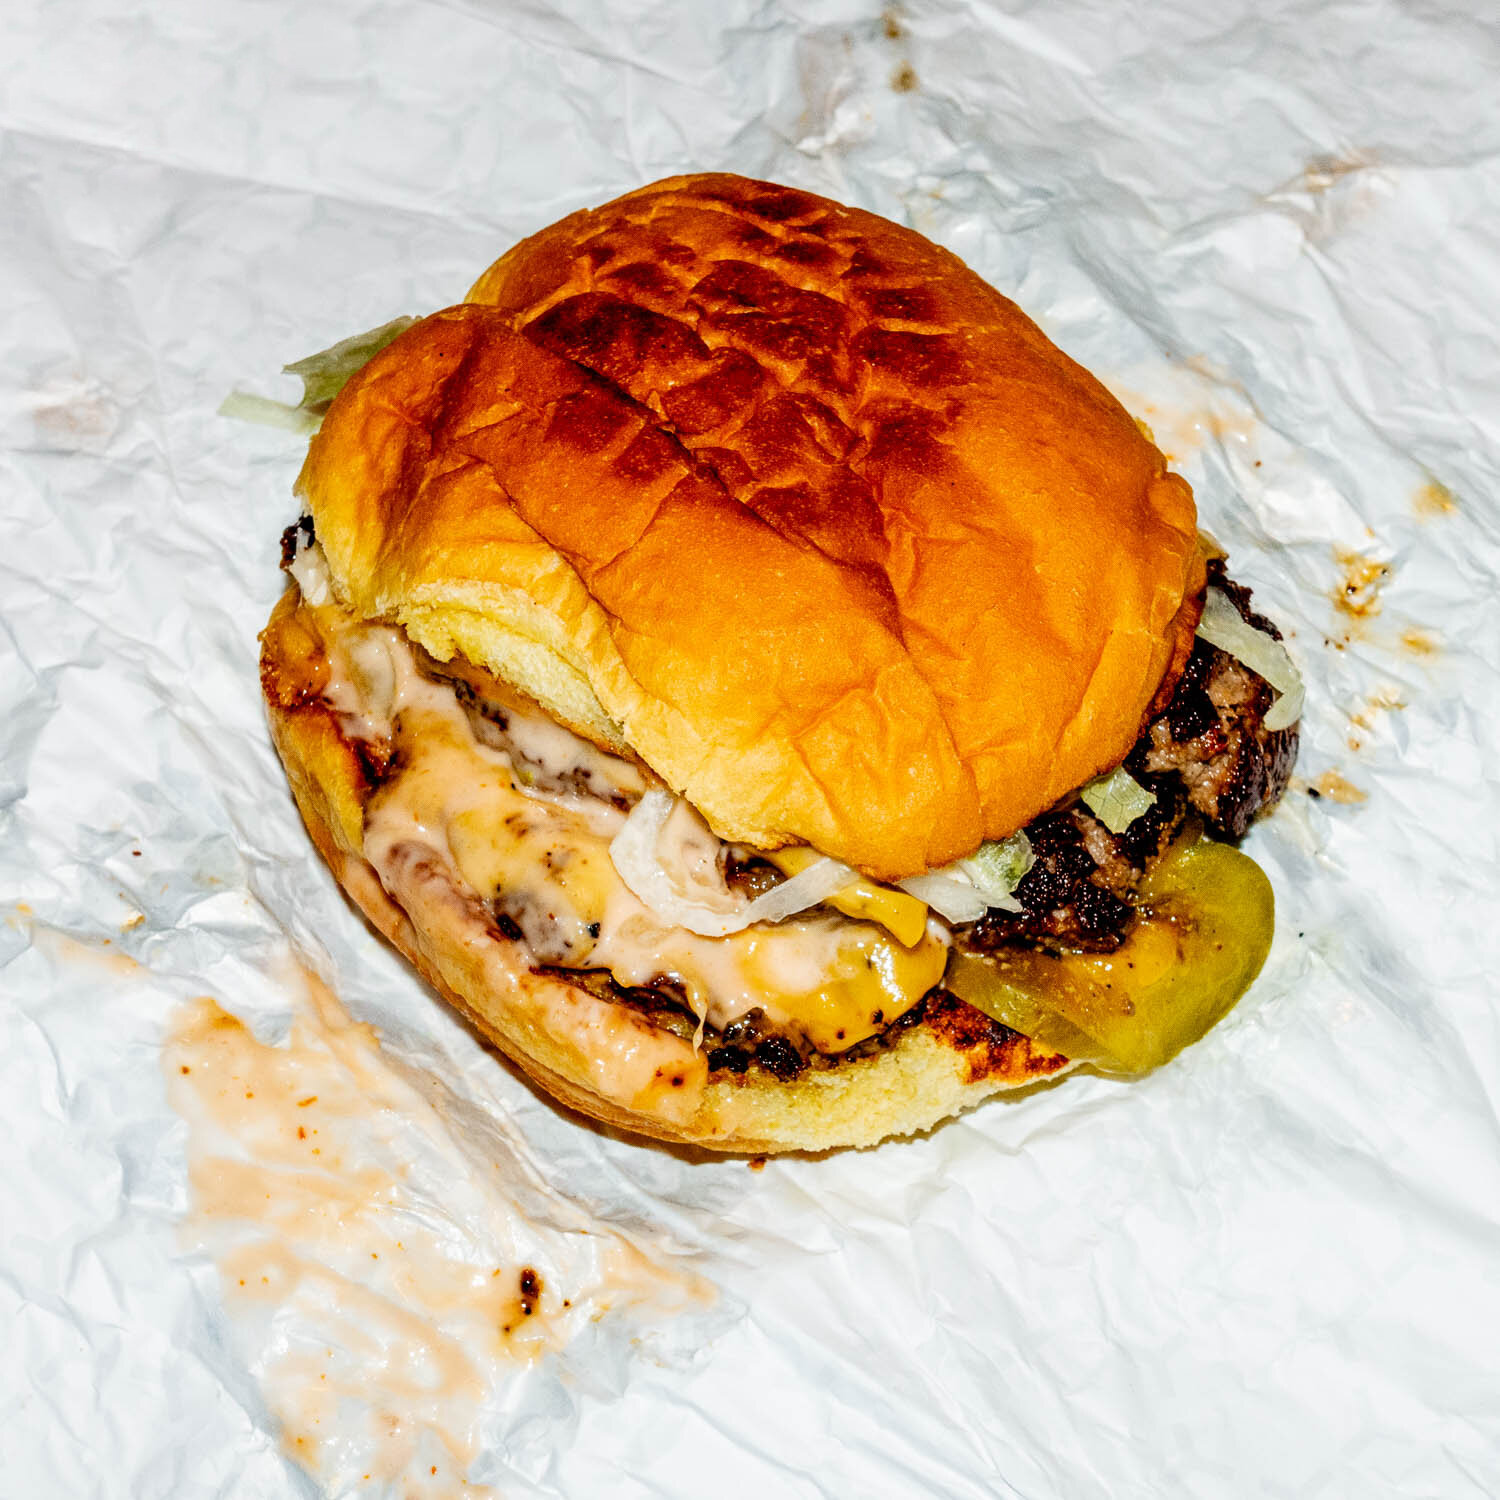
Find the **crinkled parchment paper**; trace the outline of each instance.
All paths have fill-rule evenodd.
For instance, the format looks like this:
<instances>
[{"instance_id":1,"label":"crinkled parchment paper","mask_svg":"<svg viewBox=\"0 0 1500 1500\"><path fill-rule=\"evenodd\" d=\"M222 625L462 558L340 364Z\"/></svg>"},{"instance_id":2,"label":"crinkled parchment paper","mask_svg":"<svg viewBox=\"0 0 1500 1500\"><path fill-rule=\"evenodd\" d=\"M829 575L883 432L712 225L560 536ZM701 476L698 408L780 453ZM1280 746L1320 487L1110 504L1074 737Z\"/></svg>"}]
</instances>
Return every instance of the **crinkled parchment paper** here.
<instances>
[{"instance_id":1,"label":"crinkled parchment paper","mask_svg":"<svg viewBox=\"0 0 1500 1500\"><path fill-rule=\"evenodd\" d=\"M1057 4L559 3L22 0L0 16L0 1215L0 1496L164 1497L483 1493L511 1496L1483 1496L1500 1492L1500 1028L1496 1022L1500 559L1500 36L1489 4L1372 0L1335 5L1067 0ZM255 637L278 590L276 536L295 515L296 440L214 415L231 387L296 399L281 364L395 315L447 305L518 234L681 167L730 168L830 192L908 222L961 253L1117 390L1197 486L1203 518L1289 639L1310 686L1298 786L1250 842L1277 885L1279 937L1261 981L1219 1030L1166 1069L1134 1084L1089 1077L983 1109L923 1140L823 1160L704 1162L603 1137L533 1097L355 919L306 842L268 742L257 691ZM296 1165L274 1123L315 1093L334 1165ZM229 1108L231 1083L260 1078L283 1116ZM497 1334L540 1279L525 1337ZM268 1172L263 1214L233 1195Z\"/></svg>"}]
</instances>

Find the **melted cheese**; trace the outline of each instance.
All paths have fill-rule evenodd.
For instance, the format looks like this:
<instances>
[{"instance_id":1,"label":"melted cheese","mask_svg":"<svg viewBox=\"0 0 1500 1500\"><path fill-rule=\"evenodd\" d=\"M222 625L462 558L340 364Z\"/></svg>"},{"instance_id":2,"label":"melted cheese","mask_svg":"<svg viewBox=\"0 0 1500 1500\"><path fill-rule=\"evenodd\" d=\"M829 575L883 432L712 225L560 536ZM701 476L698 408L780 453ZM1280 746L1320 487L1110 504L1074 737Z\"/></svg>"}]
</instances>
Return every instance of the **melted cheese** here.
<instances>
[{"instance_id":1,"label":"melted cheese","mask_svg":"<svg viewBox=\"0 0 1500 1500\"><path fill-rule=\"evenodd\" d=\"M925 903L905 892L859 877L829 897L826 904L852 918L878 922L908 947L918 944L927 926L928 909ZM800 873L820 858L817 851L804 844L766 853L764 857L790 877Z\"/></svg>"},{"instance_id":2,"label":"melted cheese","mask_svg":"<svg viewBox=\"0 0 1500 1500\"><path fill-rule=\"evenodd\" d=\"M609 845L646 782L640 768L600 750L552 721L507 708L500 727L481 724L483 744L451 685L422 676L405 636L393 629L345 620L329 640L330 683L325 695L350 734L393 740L396 771L372 799L366 813L365 851L392 897L418 877L433 878L434 861L517 929L537 963L608 971L622 986L639 987L664 978L679 986L696 1015L721 1030L757 1008L777 1027L800 1032L821 1051L838 1052L880 1031L940 980L947 958L944 942L927 930L906 947L877 925L818 911L720 938L705 938L666 924L626 888L609 857ZM638 1031L675 1041L618 1005L581 995L576 1015L561 1000L547 1022L600 1062L613 1098L653 1088L674 1066L643 1045ZM695 856L713 862L717 842ZM450 917L469 901L460 894Z\"/></svg>"}]
</instances>

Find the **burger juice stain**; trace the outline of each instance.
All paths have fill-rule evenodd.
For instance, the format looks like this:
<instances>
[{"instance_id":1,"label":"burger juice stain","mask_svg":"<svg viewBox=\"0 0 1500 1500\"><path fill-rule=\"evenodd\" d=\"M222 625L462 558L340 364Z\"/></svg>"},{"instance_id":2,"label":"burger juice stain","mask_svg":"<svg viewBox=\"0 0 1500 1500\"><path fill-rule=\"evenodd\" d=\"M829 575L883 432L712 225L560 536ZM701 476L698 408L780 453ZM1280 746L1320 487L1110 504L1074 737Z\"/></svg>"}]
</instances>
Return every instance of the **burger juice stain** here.
<instances>
[{"instance_id":1,"label":"burger juice stain","mask_svg":"<svg viewBox=\"0 0 1500 1500\"><path fill-rule=\"evenodd\" d=\"M1392 571L1389 564L1358 553L1336 550L1335 558L1342 572L1342 578L1332 595L1335 608L1350 620L1363 621L1379 613L1381 608L1380 594Z\"/></svg>"},{"instance_id":2,"label":"burger juice stain","mask_svg":"<svg viewBox=\"0 0 1500 1500\"><path fill-rule=\"evenodd\" d=\"M1391 574L1391 564L1360 553L1335 548L1332 556L1339 570L1339 580L1330 592L1336 626L1325 639L1325 644L1337 650L1345 650L1355 639L1365 637L1370 622L1382 609L1382 591Z\"/></svg>"},{"instance_id":3,"label":"burger juice stain","mask_svg":"<svg viewBox=\"0 0 1500 1500\"><path fill-rule=\"evenodd\" d=\"M1450 489L1437 480L1429 480L1417 489L1413 498L1413 509L1420 519L1429 519L1455 513L1458 508L1457 500Z\"/></svg>"},{"instance_id":4,"label":"burger juice stain","mask_svg":"<svg viewBox=\"0 0 1500 1500\"><path fill-rule=\"evenodd\" d=\"M908 57L903 55L890 77L890 86L896 93L907 93L915 91L918 86L918 76ZM885 40L899 44L905 39L905 30L898 7L885 8L880 17L881 29Z\"/></svg>"},{"instance_id":5,"label":"burger juice stain","mask_svg":"<svg viewBox=\"0 0 1500 1500\"><path fill-rule=\"evenodd\" d=\"M1383 687L1370 694L1364 705L1350 716L1350 726L1360 729L1369 730L1373 728L1376 717L1381 713L1399 711L1408 706L1395 687Z\"/></svg>"},{"instance_id":6,"label":"burger juice stain","mask_svg":"<svg viewBox=\"0 0 1500 1500\"><path fill-rule=\"evenodd\" d=\"M1370 694L1363 705L1350 714L1347 744L1351 750L1358 751L1363 748L1366 736L1373 730L1379 714L1404 710L1408 706L1396 688L1387 686L1378 689Z\"/></svg>"},{"instance_id":7,"label":"burger juice stain","mask_svg":"<svg viewBox=\"0 0 1500 1500\"><path fill-rule=\"evenodd\" d=\"M1342 805L1354 805L1366 801L1368 794L1345 778L1337 771L1330 769L1322 774L1308 789L1309 795L1315 798L1326 798Z\"/></svg>"}]
</instances>

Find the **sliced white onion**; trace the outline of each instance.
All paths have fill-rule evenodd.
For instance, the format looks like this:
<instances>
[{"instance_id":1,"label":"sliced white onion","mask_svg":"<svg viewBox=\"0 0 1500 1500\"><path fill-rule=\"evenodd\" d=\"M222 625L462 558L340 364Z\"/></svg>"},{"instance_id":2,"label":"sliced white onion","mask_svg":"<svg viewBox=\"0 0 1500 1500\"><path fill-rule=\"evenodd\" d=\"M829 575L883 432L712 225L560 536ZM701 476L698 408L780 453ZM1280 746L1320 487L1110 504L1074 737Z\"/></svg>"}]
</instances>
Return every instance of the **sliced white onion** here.
<instances>
[{"instance_id":1,"label":"sliced white onion","mask_svg":"<svg viewBox=\"0 0 1500 1500\"><path fill-rule=\"evenodd\" d=\"M1094 778L1081 789L1080 798L1113 835L1121 833L1155 804L1156 796L1144 787L1121 766L1106 775Z\"/></svg>"},{"instance_id":2,"label":"sliced white onion","mask_svg":"<svg viewBox=\"0 0 1500 1500\"><path fill-rule=\"evenodd\" d=\"M1224 591L1211 587L1206 592L1204 612L1197 628L1197 634L1237 659L1267 682L1279 695L1264 719L1265 728L1273 731L1285 729L1297 722L1302 710L1305 693L1302 678L1285 647L1267 633L1247 624Z\"/></svg>"},{"instance_id":3,"label":"sliced white onion","mask_svg":"<svg viewBox=\"0 0 1500 1500\"><path fill-rule=\"evenodd\" d=\"M643 794L610 846L611 859L625 884L659 919L705 937L726 937L755 923L780 921L822 902L858 877L850 867L825 857L750 902L737 902L727 887L722 890L723 901L709 905L684 898L660 854L661 837L679 802L670 793L656 787Z\"/></svg>"},{"instance_id":4,"label":"sliced white onion","mask_svg":"<svg viewBox=\"0 0 1500 1500\"><path fill-rule=\"evenodd\" d=\"M825 855L804 870L751 901L746 908L746 925L754 921L779 921L821 903L856 880L859 875L850 867Z\"/></svg>"},{"instance_id":5,"label":"sliced white onion","mask_svg":"<svg viewBox=\"0 0 1500 1500\"><path fill-rule=\"evenodd\" d=\"M320 546L315 542L304 544L304 533L298 531L298 551L287 565L287 570L296 581L305 601L310 605L320 606L332 601L331 579L325 556Z\"/></svg>"},{"instance_id":6,"label":"sliced white onion","mask_svg":"<svg viewBox=\"0 0 1500 1500\"><path fill-rule=\"evenodd\" d=\"M963 875L933 872L900 881L900 888L922 901L952 923L964 923L979 920L990 904Z\"/></svg>"}]
</instances>

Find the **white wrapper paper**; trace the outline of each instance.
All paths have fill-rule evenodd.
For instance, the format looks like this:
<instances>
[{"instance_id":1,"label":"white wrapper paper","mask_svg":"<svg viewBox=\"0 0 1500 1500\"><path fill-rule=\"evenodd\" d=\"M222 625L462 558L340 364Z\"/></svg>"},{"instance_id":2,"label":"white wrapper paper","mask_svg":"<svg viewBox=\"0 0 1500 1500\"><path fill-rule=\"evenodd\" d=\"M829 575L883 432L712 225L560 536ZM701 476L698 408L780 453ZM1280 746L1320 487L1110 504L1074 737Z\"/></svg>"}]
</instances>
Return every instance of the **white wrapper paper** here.
<instances>
[{"instance_id":1,"label":"white wrapper paper","mask_svg":"<svg viewBox=\"0 0 1500 1500\"><path fill-rule=\"evenodd\" d=\"M1485 1496L1500 1492L1500 1027L1497 1023L1500 466L1500 38L1487 5L1384 0L1279 9L1193 0L1016 4L674 3L110 4L29 0L0 18L0 1137L0 1497L495 1494L510 1496ZM1134 1083L1088 1077L982 1109L920 1141L754 1170L616 1141L556 1112L486 1052L352 913L308 845L266 736L254 640L280 587L276 536L295 516L296 439L215 416L232 387L295 401L281 364L395 316L448 305L520 233L681 168L733 169L828 192L907 222L959 252L1116 390L1196 486L1202 518L1286 636L1309 685L1297 786L1248 844L1276 883L1279 935L1262 979L1209 1039ZM306 1068L349 1109L324 1121L342 1156L263 1212L204 1217L210 1189L244 1168L286 1171L288 1141L261 1124L224 1125L182 1041L202 995L243 1021L241 1064ZM508 1278L533 1265L546 1285L521 1350L474 1317L489 1263ZM298 1268L257 1296L231 1270L293 1246ZM377 1172L367 1202L327 1207L342 1167ZM391 1270L388 1236L427 1267Z\"/></svg>"}]
</instances>

